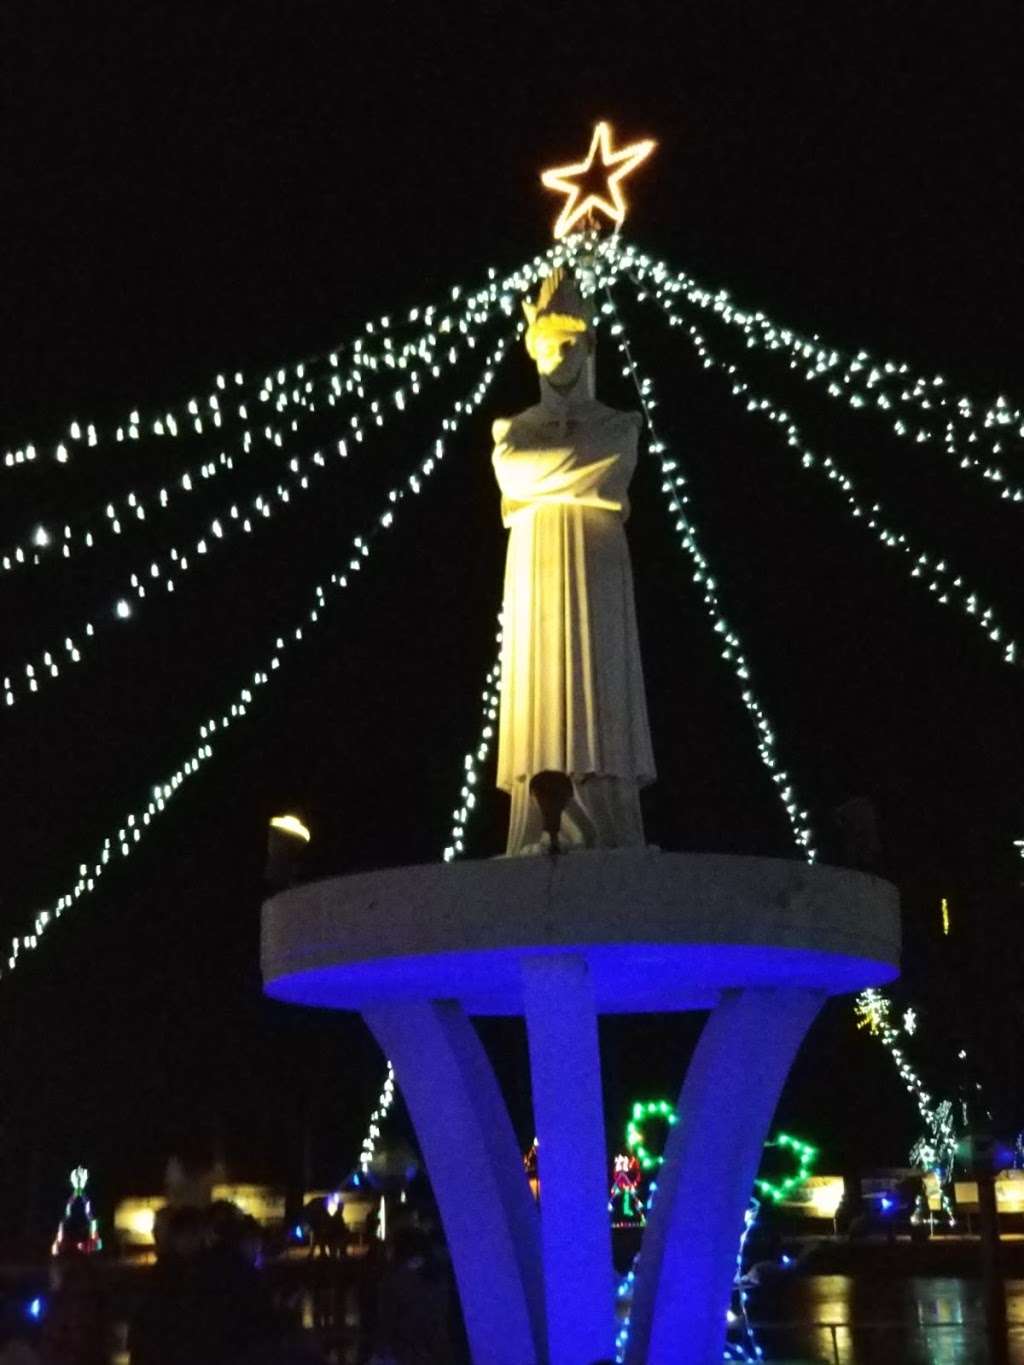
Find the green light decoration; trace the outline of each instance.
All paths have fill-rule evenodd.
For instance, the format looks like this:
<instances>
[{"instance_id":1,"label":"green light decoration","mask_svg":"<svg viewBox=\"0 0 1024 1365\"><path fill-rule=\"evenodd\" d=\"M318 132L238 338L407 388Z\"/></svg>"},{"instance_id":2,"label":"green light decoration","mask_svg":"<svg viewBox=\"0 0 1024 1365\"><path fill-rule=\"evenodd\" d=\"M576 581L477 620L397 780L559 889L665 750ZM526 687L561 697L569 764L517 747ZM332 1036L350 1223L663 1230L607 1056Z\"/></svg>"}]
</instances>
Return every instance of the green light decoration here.
<instances>
[{"instance_id":1,"label":"green light decoration","mask_svg":"<svg viewBox=\"0 0 1024 1365\"><path fill-rule=\"evenodd\" d=\"M784 1149L792 1153L798 1163L796 1172L777 1183L761 1178L754 1183L759 1193L778 1204L809 1179L818 1155L818 1149L789 1134L779 1133L775 1139L766 1143L764 1147Z\"/></svg>"},{"instance_id":2,"label":"green light decoration","mask_svg":"<svg viewBox=\"0 0 1024 1365\"><path fill-rule=\"evenodd\" d=\"M677 1123L679 1117L673 1105L665 1100L635 1101L625 1132L627 1149L635 1156L644 1172L654 1172L663 1164L664 1158L660 1153L653 1153L647 1146L643 1125L654 1118L671 1127ZM777 1183L760 1177L755 1183L758 1193L778 1204L810 1178L818 1156L818 1148L788 1133L780 1132L775 1138L765 1143L765 1148L783 1149L792 1154L797 1163L796 1172Z\"/></svg>"},{"instance_id":3,"label":"green light decoration","mask_svg":"<svg viewBox=\"0 0 1024 1365\"><path fill-rule=\"evenodd\" d=\"M645 1172L653 1171L660 1167L664 1160L663 1155L651 1153L645 1144L644 1132L641 1125L654 1118L659 1119L671 1127L678 1122L678 1116L673 1106L666 1100L654 1100L634 1102L630 1120L627 1124L625 1135L627 1148L637 1159Z\"/></svg>"}]
</instances>

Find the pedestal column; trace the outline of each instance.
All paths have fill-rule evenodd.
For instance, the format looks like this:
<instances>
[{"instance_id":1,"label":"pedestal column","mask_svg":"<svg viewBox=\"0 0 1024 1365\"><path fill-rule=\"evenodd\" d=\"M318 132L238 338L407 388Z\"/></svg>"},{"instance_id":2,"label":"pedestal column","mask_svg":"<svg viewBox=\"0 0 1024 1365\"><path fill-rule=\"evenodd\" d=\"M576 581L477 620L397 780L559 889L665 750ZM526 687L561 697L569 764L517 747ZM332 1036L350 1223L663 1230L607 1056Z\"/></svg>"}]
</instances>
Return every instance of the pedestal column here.
<instances>
[{"instance_id":1,"label":"pedestal column","mask_svg":"<svg viewBox=\"0 0 1024 1365\"><path fill-rule=\"evenodd\" d=\"M540 1184L541 1236L550 1365L590 1365L613 1354L613 1268L608 1200L608 1163L606 1154L597 1019L592 981L586 961L581 956L562 954L523 959L523 1002L528 1038Z\"/></svg>"},{"instance_id":2,"label":"pedestal column","mask_svg":"<svg viewBox=\"0 0 1024 1365\"><path fill-rule=\"evenodd\" d=\"M457 1002L427 1001L378 1006L364 1010L364 1018L395 1068L397 1083L408 1107L438 1204L458 1286L474 1365L546 1365L544 1318L537 1211L529 1189L515 1135L493 1071L474 1028Z\"/></svg>"},{"instance_id":3,"label":"pedestal column","mask_svg":"<svg viewBox=\"0 0 1024 1365\"><path fill-rule=\"evenodd\" d=\"M627 1365L708 1365L723 1358L728 1308L735 1274L737 1240L781 1090L798 1049L825 996L821 991L793 988L727 989L709 1016L688 1069L679 1100L679 1122L670 1129L654 1204L644 1235L631 1316Z\"/></svg>"}]
</instances>

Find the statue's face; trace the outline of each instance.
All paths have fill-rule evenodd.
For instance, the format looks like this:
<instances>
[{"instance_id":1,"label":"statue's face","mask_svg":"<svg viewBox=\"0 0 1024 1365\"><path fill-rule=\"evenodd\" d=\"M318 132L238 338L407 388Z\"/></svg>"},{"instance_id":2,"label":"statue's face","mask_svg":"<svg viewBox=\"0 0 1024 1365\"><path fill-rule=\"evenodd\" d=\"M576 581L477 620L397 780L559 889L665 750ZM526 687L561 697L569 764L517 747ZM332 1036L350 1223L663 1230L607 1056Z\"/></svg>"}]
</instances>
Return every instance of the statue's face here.
<instances>
[{"instance_id":1,"label":"statue's face","mask_svg":"<svg viewBox=\"0 0 1024 1365\"><path fill-rule=\"evenodd\" d=\"M557 388L570 388L577 382L587 359L587 333L566 333L562 332L538 338L535 343L535 360L538 372Z\"/></svg>"}]
</instances>

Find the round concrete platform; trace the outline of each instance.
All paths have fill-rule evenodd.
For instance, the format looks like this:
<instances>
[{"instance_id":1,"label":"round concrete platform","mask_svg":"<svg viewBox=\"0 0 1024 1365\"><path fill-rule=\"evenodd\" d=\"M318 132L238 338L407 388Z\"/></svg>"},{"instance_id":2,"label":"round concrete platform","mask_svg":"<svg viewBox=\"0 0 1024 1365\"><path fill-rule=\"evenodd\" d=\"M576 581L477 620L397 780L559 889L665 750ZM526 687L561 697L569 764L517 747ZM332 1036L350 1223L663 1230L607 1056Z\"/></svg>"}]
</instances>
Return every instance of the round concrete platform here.
<instances>
[{"instance_id":1,"label":"round concrete platform","mask_svg":"<svg viewBox=\"0 0 1024 1365\"><path fill-rule=\"evenodd\" d=\"M296 1004L358 1010L402 1000L452 999L474 1014L522 1014L522 959L569 952L587 959L600 1013L670 1011L714 1006L725 987L790 986L842 993L887 983L897 976L900 945L898 894L892 885L866 873L757 857L669 853L652 850L579 851L565 855L421 865L327 879L289 889L263 906L261 959L267 994Z\"/></svg>"}]
</instances>

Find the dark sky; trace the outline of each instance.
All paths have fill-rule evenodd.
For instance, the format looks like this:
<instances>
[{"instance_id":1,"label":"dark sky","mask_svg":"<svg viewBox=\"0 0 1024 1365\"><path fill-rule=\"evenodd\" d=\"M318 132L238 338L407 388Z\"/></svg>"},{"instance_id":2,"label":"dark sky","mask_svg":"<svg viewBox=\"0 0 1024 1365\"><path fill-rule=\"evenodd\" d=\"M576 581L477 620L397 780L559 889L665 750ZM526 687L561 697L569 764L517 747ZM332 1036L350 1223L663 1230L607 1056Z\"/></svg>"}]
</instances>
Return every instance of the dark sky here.
<instances>
[{"instance_id":1,"label":"dark sky","mask_svg":"<svg viewBox=\"0 0 1024 1365\"><path fill-rule=\"evenodd\" d=\"M218 369L255 373L328 350L374 316L438 299L543 249L557 205L537 184L539 169L582 152L596 117L661 145L636 184L629 235L712 285L839 346L904 359L984 401L1021 392L1021 19L1018 5L726 4L588 6L257 3L65 5L34 1L0 11L2 300L0 447L54 444L69 422L152 412L201 391ZM302 807L316 832L314 868L324 872L434 858L443 844L490 654L504 548L489 464L489 419L532 402L531 369L517 354L425 497L406 509L366 572L145 841L0 989L0 1208L8 1225L57 1216L64 1167L87 1161L104 1197L157 1185L167 1151L188 1141L220 1143L238 1177L294 1172L308 1130L314 1176L329 1181L352 1161L382 1065L359 1020L293 1011L261 1000L257 956L265 819L286 804ZM949 1058L965 1042L1007 1131L1024 1116L1012 1082L1023 1015L1020 875L1010 843L1024 833L1022 681L962 619L941 612L793 461L775 433L743 415L653 317L629 308L639 357L659 382L663 429L692 477L695 514L793 777L827 842L830 809L853 792L876 801L891 875L905 898L906 990L924 1016L918 1056L937 1094L959 1083ZM384 487L429 445L444 409L475 377L465 368L308 498L104 638L77 673L4 713L0 917L6 940L60 893L110 830L189 749L197 721L225 704L373 515ZM665 847L792 854L730 675L718 661L647 464L637 475L630 531L660 783L649 795L648 830ZM874 418L839 409L763 356L749 366L925 545L953 557L1020 635L1019 508L1000 504L936 455L897 443ZM837 1003L817 1025L784 1098L780 1119L825 1146L825 1165L903 1160L914 1116L886 1062ZM50 562L1 582L4 674L112 599L112 584L149 561L163 534L194 537L228 495L214 491L65 569ZM117 494L151 491L175 468L179 448L142 443L81 451L72 465L0 471L0 533L5 546L41 521L89 521ZM619 1132L627 1099L676 1087L694 1027L655 1022L607 1027L609 1130ZM487 1029L525 1139L529 1137L520 1040L508 1026ZM497 852L503 811L496 796L481 811L472 852ZM257 461L231 484L240 499L271 479ZM624 407L634 401L604 361L603 397ZM952 903L954 936L939 938L940 896Z\"/></svg>"}]
</instances>

